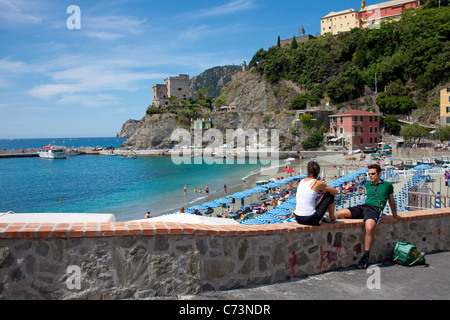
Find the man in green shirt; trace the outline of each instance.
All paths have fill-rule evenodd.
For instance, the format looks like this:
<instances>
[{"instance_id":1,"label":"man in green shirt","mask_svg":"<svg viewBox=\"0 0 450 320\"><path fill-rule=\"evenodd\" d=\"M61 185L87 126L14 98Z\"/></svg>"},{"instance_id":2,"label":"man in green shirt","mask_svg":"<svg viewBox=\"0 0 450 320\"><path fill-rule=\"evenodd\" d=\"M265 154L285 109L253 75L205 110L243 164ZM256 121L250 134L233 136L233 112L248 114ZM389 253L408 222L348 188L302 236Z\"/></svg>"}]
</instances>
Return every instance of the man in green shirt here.
<instances>
[{"instance_id":1,"label":"man in green shirt","mask_svg":"<svg viewBox=\"0 0 450 320\"><path fill-rule=\"evenodd\" d=\"M365 185L367 197L364 204L359 205L340 210L335 213L336 218L343 218L364 219L366 232L365 239L365 251L362 258L358 264L358 268L364 269L368 267L369 263L369 255L374 239L374 231L376 226L381 219L383 210L388 202L394 218L401 218L397 213L394 197L393 198L394 190L393 185L390 183L381 179L381 167L377 164L368 166L369 171L368 173L370 180Z\"/></svg>"}]
</instances>

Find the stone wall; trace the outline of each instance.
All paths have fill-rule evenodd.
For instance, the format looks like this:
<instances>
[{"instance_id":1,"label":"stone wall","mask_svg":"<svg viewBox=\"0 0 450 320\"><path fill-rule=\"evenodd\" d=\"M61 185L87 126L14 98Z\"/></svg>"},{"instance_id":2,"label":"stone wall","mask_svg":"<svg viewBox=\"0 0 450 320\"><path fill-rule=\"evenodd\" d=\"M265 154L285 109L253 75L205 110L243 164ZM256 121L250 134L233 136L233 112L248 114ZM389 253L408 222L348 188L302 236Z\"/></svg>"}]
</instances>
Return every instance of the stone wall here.
<instances>
[{"instance_id":1,"label":"stone wall","mask_svg":"<svg viewBox=\"0 0 450 320\"><path fill-rule=\"evenodd\" d=\"M252 285L267 284L319 273L356 264L363 250L364 234L363 222L359 220L340 220L334 224L313 227L290 223L254 226L212 226L171 223L128 222L72 224L0 224L0 299L139 299L158 296L172 296L197 293L202 291L221 290ZM415 243L420 250L428 253L450 249L449 208L424 211L401 213L404 219L396 220L387 215L376 229L376 239L372 252L372 263L388 259L397 240Z\"/></svg>"}]
</instances>

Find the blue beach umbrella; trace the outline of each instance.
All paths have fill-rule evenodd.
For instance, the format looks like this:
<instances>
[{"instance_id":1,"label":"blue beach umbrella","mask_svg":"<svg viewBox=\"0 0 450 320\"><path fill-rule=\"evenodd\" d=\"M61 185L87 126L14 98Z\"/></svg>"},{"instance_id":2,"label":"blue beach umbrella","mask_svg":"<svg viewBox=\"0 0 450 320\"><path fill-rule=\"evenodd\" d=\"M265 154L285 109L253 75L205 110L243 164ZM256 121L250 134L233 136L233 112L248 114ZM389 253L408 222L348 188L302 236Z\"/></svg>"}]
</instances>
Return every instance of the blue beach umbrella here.
<instances>
[{"instance_id":1,"label":"blue beach umbrella","mask_svg":"<svg viewBox=\"0 0 450 320\"><path fill-rule=\"evenodd\" d=\"M283 209L292 210L296 209L296 206L295 202L285 202L275 208Z\"/></svg>"},{"instance_id":2,"label":"blue beach umbrella","mask_svg":"<svg viewBox=\"0 0 450 320\"><path fill-rule=\"evenodd\" d=\"M285 217L291 215L291 212L289 211L290 210L284 209L277 207L277 208L267 211L267 214L272 214L281 217Z\"/></svg>"},{"instance_id":3,"label":"blue beach umbrella","mask_svg":"<svg viewBox=\"0 0 450 320\"><path fill-rule=\"evenodd\" d=\"M269 222L260 220L252 219L246 219L248 220L241 221L240 224L245 225L258 225L269 224L267 223Z\"/></svg>"},{"instance_id":4,"label":"blue beach umbrella","mask_svg":"<svg viewBox=\"0 0 450 320\"><path fill-rule=\"evenodd\" d=\"M243 198L247 197L247 195L242 192L239 192L235 193L229 196L226 196L226 198L242 199Z\"/></svg>"},{"instance_id":5,"label":"blue beach umbrella","mask_svg":"<svg viewBox=\"0 0 450 320\"><path fill-rule=\"evenodd\" d=\"M193 206L192 206L186 209L187 210L193 210L191 211L200 210L204 210L208 209L208 208L202 205L195 205Z\"/></svg>"},{"instance_id":6,"label":"blue beach umbrella","mask_svg":"<svg viewBox=\"0 0 450 320\"><path fill-rule=\"evenodd\" d=\"M220 206L222 205L218 203L213 201L211 201L209 202L203 203L202 206L210 208L215 208Z\"/></svg>"},{"instance_id":7,"label":"blue beach umbrella","mask_svg":"<svg viewBox=\"0 0 450 320\"><path fill-rule=\"evenodd\" d=\"M282 222L281 217L280 219L277 215L269 214L261 214L263 215L259 215L254 219L261 221L265 221L268 223L278 223Z\"/></svg>"},{"instance_id":8,"label":"blue beach umbrella","mask_svg":"<svg viewBox=\"0 0 450 320\"><path fill-rule=\"evenodd\" d=\"M215 202L221 205L225 204L229 204L233 202L233 201L227 198L219 198L221 199L216 199L212 201Z\"/></svg>"}]
</instances>

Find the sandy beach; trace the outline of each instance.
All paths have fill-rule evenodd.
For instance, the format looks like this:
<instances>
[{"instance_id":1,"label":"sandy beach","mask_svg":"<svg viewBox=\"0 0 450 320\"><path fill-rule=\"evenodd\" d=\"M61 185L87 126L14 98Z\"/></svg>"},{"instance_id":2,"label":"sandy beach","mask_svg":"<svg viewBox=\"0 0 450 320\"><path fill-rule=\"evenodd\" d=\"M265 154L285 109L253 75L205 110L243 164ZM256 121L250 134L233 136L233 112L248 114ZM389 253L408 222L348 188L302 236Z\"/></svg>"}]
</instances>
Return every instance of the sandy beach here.
<instances>
[{"instance_id":1,"label":"sandy beach","mask_svg":"<svg viewBox=\"0 0 450 320\"><path fill-rule=\"evenodd\" d=\"M281 170L287 165L294 170L293 176L306 173L306 166L309 161L314 160L318 162L321 167L321 172L320 176L325 179L326 184L333 181L335 177L344 176L376 162L369 154L365 160L347 160L345 156L342 154L323 155L308 157L303 159L293 158L284 159L280 160L278 170L272 168L249 176L243 184L234 187L228 188L226 195L224 192L210 196L200 202L194 204L199 204L207 202L248 189L256 187L257 181L287 177L291 174ZM445 186L444 174L432 174L431 181L426 184L434 193L439 192L444 196L450 195L449 188ZM400 194L404 186L412 179L412 175L407 175L399 174L399 181L392 182L396 196L400 199ZM243 199L245 207L251 203L258 202L257 194ZM344 196L343 204L339 204L339 208L355 204L353 199L349 200L348 196ZM235 212L241 207L241 200L237 198L235 203L231 205ZM224 211L221 207L216 207L212 216L214 217ZM400 213L401 210L398 203L397 208ZM384 162L380 165L384 168ZM269 210L273 207L269 206Z\"/></svg>"}]
</instances>

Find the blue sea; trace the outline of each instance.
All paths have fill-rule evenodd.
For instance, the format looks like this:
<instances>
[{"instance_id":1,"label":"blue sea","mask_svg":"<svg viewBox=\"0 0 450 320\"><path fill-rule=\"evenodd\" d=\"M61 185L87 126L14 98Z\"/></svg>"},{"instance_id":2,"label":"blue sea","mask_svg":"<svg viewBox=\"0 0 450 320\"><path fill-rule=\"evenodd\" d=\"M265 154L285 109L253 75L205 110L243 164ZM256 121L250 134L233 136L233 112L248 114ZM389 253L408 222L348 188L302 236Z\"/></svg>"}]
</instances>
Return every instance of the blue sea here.
<instances>
[{"instance_id":1,"label":"blue sea","mask_svg":"<svg viewBox=\"0 0 450 320\"><path fill-rule=\"evenodd\" d=\"M182 205L186 207L224 196L223 183L227 184L228 189L234 186L242 185L242 179L260 171L262 164L193 164L173 164L171 157L151 156L140 156L135 159L124 159L119 156L93 155L81 155L64 159L50 160L37 157L27 158L12 158L0 159L0 212L13 211L17 213L114 213L117 222L143 218L147 211L151 211L152 216L178 210ZM126 139L106 138L52 138L50 139L16 139L12 140L0 139L0 149L40 148L49 144L71 147L119 147ZM205 192L206 183L210 188L209 198ZM183 192L184 185L187 185L187 194ZM195 187L203 192L194 192Z\"/></svg>"}]
</instances>

